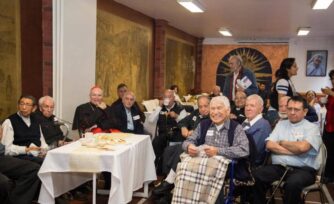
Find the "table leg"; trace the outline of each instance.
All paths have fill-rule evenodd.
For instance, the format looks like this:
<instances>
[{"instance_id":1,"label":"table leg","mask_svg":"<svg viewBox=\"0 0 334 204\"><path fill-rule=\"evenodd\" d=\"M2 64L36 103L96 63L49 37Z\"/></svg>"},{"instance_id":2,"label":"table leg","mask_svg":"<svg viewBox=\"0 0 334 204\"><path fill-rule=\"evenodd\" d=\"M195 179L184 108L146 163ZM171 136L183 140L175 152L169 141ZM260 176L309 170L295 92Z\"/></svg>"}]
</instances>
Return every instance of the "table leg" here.
<instances>
[{"instance_id":1,"label":"table leg","mask_svg":"<svg viewBox=\"0 0 334 204\"><path fill-rule=\"evenodd\" d=\"M151 192L149 192L149 183L151 182L146 182L145 181L144 186L143 192L138 192L138 191L133 193L133 196L137 197L141 197L146 198L150 197Z\"/></svg>"},{"instance_id":2,"label":"table leg","mask_svg":"<svg viewBox=\"0 0 334 204\"><path fill-rule=\"evenodd\" d=\"M92 203L95 204L96 204L96 178L97 174L95 173L93 173L93 193L92 191L93 195L92 197L93 197Z\"/></svg>"}]
</instances>

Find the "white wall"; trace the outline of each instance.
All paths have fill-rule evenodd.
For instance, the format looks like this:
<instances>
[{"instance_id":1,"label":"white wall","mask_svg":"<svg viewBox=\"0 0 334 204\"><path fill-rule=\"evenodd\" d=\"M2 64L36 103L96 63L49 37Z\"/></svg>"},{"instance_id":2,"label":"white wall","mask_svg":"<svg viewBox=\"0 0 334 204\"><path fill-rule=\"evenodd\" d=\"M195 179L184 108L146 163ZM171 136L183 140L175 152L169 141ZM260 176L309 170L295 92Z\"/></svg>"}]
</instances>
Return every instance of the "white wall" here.
<instances>
[{"instance_id":1,"label":"white wall","mask_svg":"<svg viewBox=\"0 0 334 204\"><path fill-rule=\"evenodd\" d=\"M89 89L95 84L95 66L96 44L96 0L53 0L53 91L53 95L56 101L56 106L55 115L68 121L72 121L73 119L75 108L80 104L87 102L89 99Z\"/></svg>"},{"instance_id":2,"label":"white wall","mask_svg":"<svg viewBox=\"0 0 334 204\"><path fill-rule=\"evenodd\" d=\"M329 79L328 74L330 70L334 69L334 39L328 38L304 38L300 37L300 38L291 39L289 43L289 57L295 57L299 68L297 76L292 77L292 81L294 82L295 87L298 92L305 92L309 90L313 90L320 94L322 87L331 86L330 80ZM328 50L327 69L327 73L325 77L306 77L306 56L307 50Z\"/></svg>"}]
</instances>

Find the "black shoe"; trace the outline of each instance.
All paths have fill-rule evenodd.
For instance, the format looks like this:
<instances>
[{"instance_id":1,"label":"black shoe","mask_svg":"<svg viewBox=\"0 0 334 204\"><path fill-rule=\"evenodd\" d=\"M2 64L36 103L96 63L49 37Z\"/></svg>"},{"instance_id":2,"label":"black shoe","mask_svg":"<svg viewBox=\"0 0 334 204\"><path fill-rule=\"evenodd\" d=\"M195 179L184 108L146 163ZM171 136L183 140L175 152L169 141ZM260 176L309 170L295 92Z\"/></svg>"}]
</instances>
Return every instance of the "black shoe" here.
<instances>
[{"instance_id":1,"label":"black shoe","mask_svg":"<svg viewBox=\"0 0 334 204\"><path fill-rule=\"evenodd\" d=\"M169 193L165 195L158 200L155 201L155 204L170 204L172 200L172 195L173 194Z\"/></svg>"},{"instance_id":2,"label":"black shoe","mask_svg":"<svg viewBox=\"0 0 334 204\"><path fill-rule=\"evenodd\" d=\"M153 194L158 196L159 195L165 195L169 193L170 193L170 191L174 188L174 184L171 184L165 181L163 181L159 186L154 189L153 190L152 192Z\"/></svg>"}]
</instances>

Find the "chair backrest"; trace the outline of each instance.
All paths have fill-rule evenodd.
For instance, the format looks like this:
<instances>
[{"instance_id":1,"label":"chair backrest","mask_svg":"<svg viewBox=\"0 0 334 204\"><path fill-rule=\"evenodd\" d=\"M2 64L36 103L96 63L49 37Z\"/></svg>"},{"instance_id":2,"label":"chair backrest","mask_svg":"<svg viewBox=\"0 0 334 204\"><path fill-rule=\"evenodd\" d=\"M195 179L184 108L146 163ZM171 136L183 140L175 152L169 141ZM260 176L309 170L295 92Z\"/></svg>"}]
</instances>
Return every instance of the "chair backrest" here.
<instances>
[{"instance_id":1,"label":"chair backrest","mask_svg":"<svg viewBox=\"0 0 334 204\"><path fill-rule=\"evenodd\" d=\"M142 102L142 103L148 112L153 112L156 108L157 107L159 106L159 100L157 99L153 99L151 100L147 100Z\"/></svg>"},{"instance_id":2,"label":"chair backrest","mask_svg":"<svg viewBox=\"0 0 334 204\"><path fill-rule=\"evenodd\" d=\"M322 143L319 149L319 152L316 158L316 161L318 165L319 163L319 167L318 171L317 176L320 176L322 178L324 175L326 163L327 157L327 151L326 147L324 143Z\"/></svg>"}]
</instances>

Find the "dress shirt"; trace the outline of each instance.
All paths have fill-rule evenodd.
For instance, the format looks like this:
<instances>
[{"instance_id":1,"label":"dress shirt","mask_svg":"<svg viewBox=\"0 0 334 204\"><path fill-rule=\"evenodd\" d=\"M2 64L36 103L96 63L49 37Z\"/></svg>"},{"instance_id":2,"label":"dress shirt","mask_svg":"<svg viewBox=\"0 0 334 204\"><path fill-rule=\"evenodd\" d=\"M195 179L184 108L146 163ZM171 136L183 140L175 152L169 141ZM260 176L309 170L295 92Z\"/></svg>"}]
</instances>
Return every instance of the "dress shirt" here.
<instances>
[{"instance_id":1,"label":"dress shirt","mask_svg":"<svg viewBox=\"0 0 334 204\"><path fill-rule=\"evenodd\" d=\"M5 154L8 155L14 156L22 154L26 154L26 146L21 146L13 144L14 138L14 132L10 119L6 119L3 123L2 126L3 130L3 134L1 142L6 147L5 150ZM47 150L49 149L42 132L40 127L40 132L41 148ZM22 116L18 111L17 115L18 114L26 124L28 126L32 125L31 124L30 117L26 117Z\"/></svg>"},{"instance_id":2,"label":"dress shirt","mask_svg":"<svg viewBox=\"0 0 334 204\"><path fill-rule=\"evenodd\" d=\"M271 141L277 142L282 140L293 141L307 141L311 145L311 149L307 152L302 154L296 155L292 155L272 154L272 163L275 164L295 166L301 167L304 166L308 166L318 170L319 164L316 163L316 157L318 153L320 145L321 145L322 141L320 134L319 128L314 124L304 119L297 123L292 123L288 120L283 120L279 121L274 130L266 140Z\"/></svg>"},{"instance_id":3,"label":"dress shirt","mask_svg":"<svg viewBox=\"0 0 334 204\"><path fill-rule=\"evenodd\" d=\"M125 108L127 119L127 129L130 130L134 130L134 126L132 117L131 110L130 110L126 108Z\"/></svg>"},{"instance_id":4,"label":"dress shirt","mask_svg":"<svg viewBox=\"0 0 334 204\"><path fill-rule=\"evenodd\" d=\"M260 119L263 117L262 114L259 114L250 121L247 119L243 122L242 126L244 130L246 130L250 128L252 126Z\"/></svg>"},{"instance_id":5,"label":"dress shirt","mask_svg":"<svg viewBox=\"0 0 334 204\"><path fill-rule=\"evenodd\" d=\"M213 146L218 148L218 155L225 156L230 159L236 158L240 158L249 155L249 146L248 139L246 135L242 129L241 125L237 126L234 132L234 137L232 146L231 147L228 141L228 131L230 127L230 121L229 119L224 122L222 127L218 130L216 125L212 124L209 128L206 134L205 141L205 145ZM182 148L187 152L188 145L193 144L197 146L196 142L196 138L200 137L201 128L199 124L191 136L187 137L187 138L183 143Z\"/></svg>"}]
</instances>

